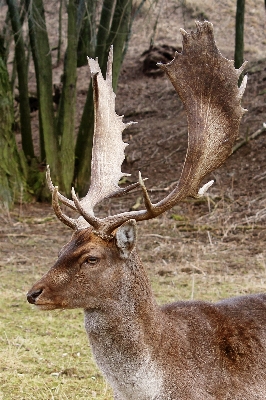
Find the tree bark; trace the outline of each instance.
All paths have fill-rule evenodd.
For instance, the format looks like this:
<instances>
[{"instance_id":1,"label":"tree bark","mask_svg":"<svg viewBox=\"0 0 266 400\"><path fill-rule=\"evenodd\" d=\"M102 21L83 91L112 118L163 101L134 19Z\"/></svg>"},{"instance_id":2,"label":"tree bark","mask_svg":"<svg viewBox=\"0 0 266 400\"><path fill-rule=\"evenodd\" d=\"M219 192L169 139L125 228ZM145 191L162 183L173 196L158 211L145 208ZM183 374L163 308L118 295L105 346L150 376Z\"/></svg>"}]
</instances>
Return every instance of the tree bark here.
<instances>
[{"instance_id":1,"label":"tree bark","mask_svg":"<svg viewBox=\"0 0 266 400\"><path fill-rule=\"evenodd\" d=\"M12 125L14 121L13 112L13 98L9 82L9 78L5 63L0 56L0 157L1 161L0 166L0 203L9 208L16 201L29 199L29 195L27 189L26 178L27 166L23 154L19 155L16 144L14 134L12 131Z\"/></svg>"},{"instance_id":2,"label":"tree bark","mask_svg":"<svg viewBox=\"0 0 266 400\"><path fill-rule=\"evenodd\" d=\"M60 100L59 107L57 125L57 130L59 138L60 148L61 170L61 181L62 189L66 195L69 195L74 173L75 146L74 142L75 122L76 100L77 58L77 5L76 0L69 0L68 9L68 46L66 51L63 78L63 88Z\"/></svg>"},{"instance_id":3,"label":"tree bark","mask_svg":"<svg viewBox=\"0 0 266 400\"><path fill-rule=\"evenodd\" d=\"M122 62L130 24L132 0L103 0L99 2L95 0L68 0L68 45L64 60L63 88L56 118L54 112L52 100L53 91L52 84L52 74L51 51L49 45L44 13L43 0L25 0L28 9L26 14L29 24L30 40L35 67L39 104L39 116L41 160L50 165L52 177L55 184L59 185L61 191L68 196L74 178L79 194L84 194L88 189L90 178L91 153L92 149L94 117L92 89L90 84L75 147L75 127L77 60L77 45L80 34L80 21L84 20L84 10L88 10L87 30L85 42L91 57L99 56L101 66L104 74L106 68L107 56L111 44L114 44L114 88L116 88L119 72ZM100 26L96 38L96 14L101 8ZM17 8L15 7L16 24L20 20ZM17 0L7 0L11 9ZM21 96L28 92L20 87ZM20 31L13 26L14 35ZM27 108L29 109L27 95ZM74 164L76 162L74 176ZM20 50L24 47L20 45Z\"/></svg>"},{"instance_id":4,"label":"tree bark","mask_svg":"<svg viewBox=\"0 0 266 400\"><path fill-rule=\"evenodd\" d=\"M245 4L245 0L237 0L236 18L235 37L235 54L234 58L235 62L235 68L240 68L243 63L244 45L244 24Z\"/></svg>"},{"instance_id":5,"label":"tree bark","mask_svg":"<svg viewBox=\"0 0 266 400\"><path fill-rule=\"evenodd\" d=\"M113 41L114 51L113 76L113 88L115 92L117 88L119 75L125 54L125 47L131 26L130 24L132 8L132 0L118 0L117 3L121 8L122 13L118 11L120 15L119 25L117 29L117 33Z\"/></svg>"},{"instance_id":6,"label":"tree bark","mask_svg":"<svg viewBox=\"0 0 266 400\"><path fill-rule=\"evenodd\" d=\"M62 16L63 0L60 0L59 12L58 27L58 40L57 57L57 66L59 65L61 57L61 53L62 37Z\"/></svg>"},{"instance_id":7,"label":"tree bark","mask_svg":"<svg viewBox=\"0 0 266 400\"><path fill-rule=\"evenodd\" d=\"M95 34L96 28L96 0L81 0L78 7L77 26L78 30L77 34L78 38L77 59L77 66L79 67L87 65L87 57L94 57L96 36Z\"/></svg>"},{"instance_id":8,"label":"tree bark","mask_svg":"<svg viewBox=\"0 0 266 400\"><path fill-rule=\"evenodd\" d=\"M105 57L106 49L106 43L110 30L110 25L112 21L113 10L114 2L113 0L104 0L102 8L101 16L97 35L97 43L95 51L95 57L98 57L98 61L100 66L103 71L104 67L106 70L106 66L103 66L103 61L107 58Z\"/></svg>"},{"instance_id":9,"label":"tree bark","mask_svg":"<svg viewBox=\"0 0 266 400\"><path fill-rule=\"evenodd\" d=\"M29 159L34 158L34 153L31 129L30 112L29 104L28 87L27 67L26 62L24 42L22 34L22 29L19 14L18 8L16 0L7 0L8 8L10 16L12 27L15 43L15 56L17 67L18 79L19 93L20 115L21 132L22 140L22 146L25 156Z\"/></svg>"},{"instance_id":10,"label":"tree bark","mask_svg":"<svg viewBox=\"0 0 266 400\"><path fill-rule=\"evenodd\" d=\"M57 136L55 133L55 120L53 106L52 65L51 54L46 26L45 19L44 9L42 0L34 0L34 2L27 0L27 3L29 15L29 30L32 53L34 62L37 85L38 98L39 102L39 121L40 143L40 149L41 161L46 161L46 163L50 165L51 171L56 183L59 181L60 165L58 154L58 147Z\"/></svg>"},{"instance_id":11,"label":"tree bark","mask_svg":"<svg viewBox=\"0 0 266 400\"><path fill-rule=\"evenodd\" d=\"M113 88L115 92L117 87L118 82L118 78L122 63L124 54L124 48L130 27L130 22L132 6L132 0L117 0L114 12L112 23L108 37L106 41L106 45L102 67L103 74L105 73L110 46L113 44L114 48L113 76Z\"/></svg>"},{"instance_id":12,"label":"tree bark","mask_svg":"<svg viewBox=\"0 0 266 400\"><path fill-rule=\"evenodd\" d=\"M76 187L78 192L80 196L84 196L87 192L89 187L90 182L91 168L91 161L93 141L94 125L94 113L93 96L93 92L91 82L90 84L83 112L79 128L75 151L75 177Z\"/></svg>"}]
</instances>

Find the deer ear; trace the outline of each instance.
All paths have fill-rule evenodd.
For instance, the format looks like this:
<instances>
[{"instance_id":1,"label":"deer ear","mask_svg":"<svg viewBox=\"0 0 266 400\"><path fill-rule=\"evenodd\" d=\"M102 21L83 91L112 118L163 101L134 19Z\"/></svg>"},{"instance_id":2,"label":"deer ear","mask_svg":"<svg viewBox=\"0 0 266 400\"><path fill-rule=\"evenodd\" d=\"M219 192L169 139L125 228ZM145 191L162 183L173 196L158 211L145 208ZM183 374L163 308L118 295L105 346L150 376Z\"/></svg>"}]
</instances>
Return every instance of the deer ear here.
<instances>
[{"instance_id":1,"label":"deer ear","mask_svg":"<svg viewBox=\"0 0 266 400\"><path fill-rule=\"evenodd\" d=\"M116 243L120 253L120 256L125 259L128 258L135 245L136 241L136 222L133 218L120 226L117 230L115 235L116 239Z\"/></svg>"}]
</instances>

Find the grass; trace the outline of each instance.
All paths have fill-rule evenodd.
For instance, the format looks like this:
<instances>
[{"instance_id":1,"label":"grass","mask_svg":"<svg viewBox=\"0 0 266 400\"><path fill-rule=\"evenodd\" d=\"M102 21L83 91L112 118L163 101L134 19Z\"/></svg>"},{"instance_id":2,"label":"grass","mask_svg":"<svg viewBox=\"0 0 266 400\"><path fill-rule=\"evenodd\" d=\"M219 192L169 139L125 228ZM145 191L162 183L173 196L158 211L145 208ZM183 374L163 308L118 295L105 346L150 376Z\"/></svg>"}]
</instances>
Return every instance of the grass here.
<instances>
[{"instance_id":1,"label":"grass","mask_svg":"<svg viewBox=\"0 0 266 400\"><path fill-rule=\"evenodd\" d=\"M69 231L58 223L54 217L49 218L50 207L29 206L22 216L12 212L9 218L2 217L3 226L0 238L0 400L50 400L91 399L108 400L112 399L112 392L94 363L83 324L83 311L79 310L42 312L37 310L26 301L25 294L31 286L53 263L57 256L58 251L70 236ZM198 230L188 228L193 224L191 210L186 217L188 231L179 230L179 222L172 219L170 214L158 219L139 225L139 250L151 280L153 288L159 303L195 299L214 301L231 296L266 291L266 255L262 229L256 225L250 230L241 229L241 220L236 221L232 219L226 224L227 217L217 208L207 216L210 230L201 229L199 224L205 225L205 220L200 215L193 226L199 226ZM224 208L224 213L233 213L233 209ZM33 214L39 218L28 218Z\"/></svg>"},{"instance_id":2,"label":"grass","mask_svg":"<svg viewBox=\"0 0 266 400\"><path fill-rule=\"evenodd\" d=\"M10 400L35 399L88 399L95 398L104 400L111 398L111 394L92 360L90 349L83 325L83 312L79 310L59 312L43 312L37 311L25 301L25 293L35 278L34 273L22 271L14 266L7 265L1 272L0 319L0 399Z\"/></svg>"}]
</instances>

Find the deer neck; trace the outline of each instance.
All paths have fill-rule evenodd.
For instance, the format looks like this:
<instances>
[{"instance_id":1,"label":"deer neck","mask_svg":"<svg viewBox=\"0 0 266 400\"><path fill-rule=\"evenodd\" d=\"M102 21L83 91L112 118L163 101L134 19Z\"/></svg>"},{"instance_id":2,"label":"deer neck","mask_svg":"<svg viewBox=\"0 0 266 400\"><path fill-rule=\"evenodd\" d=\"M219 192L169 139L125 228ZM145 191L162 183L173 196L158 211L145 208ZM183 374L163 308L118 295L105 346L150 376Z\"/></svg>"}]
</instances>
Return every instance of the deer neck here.
<instances>
[{"instance_id":1,"label":"deer neck","mask_svg":"<svg viewBox=\"0 0 266 400\"><path fill-rule=\"evenodd\" d=\"M145 270L136 252L132 252L132 256L120 267L118 272L120 277L119 282L115 283L116 287L112 298L104 299L100 307L92 310L85 310L85 316L86 330L90 338L96 335L97 338L106 334L109 336L113 333L115 335L122 331L127 329L132 330L136 327L141 330L145 331L147 325L156 323L157 318L158 320L159 307L152 292L150 283Z\"/></svg>"},{"instance_id":2,"label":"deer neck","mask_svg":"<svg viewBox=\"0 0 266 400\"><path fill-rule=\"evenodd\" d=\"M140 399L145 398L147 391L156 393L160 390L161 378L154 360L155 348L160 343L159 320L159 308L152 293L150 283L143 267L136 254L134 258L129 260L122 273L122 280L119 294L102 309L93 311L85 310L85 326L96 362L117 393L121 392L120 382L125 382L124 389L128 394L127 398L131 398L130 391L139 386ZM142 392L144 397L140 396Z\"/></svg>"}]
</instances>

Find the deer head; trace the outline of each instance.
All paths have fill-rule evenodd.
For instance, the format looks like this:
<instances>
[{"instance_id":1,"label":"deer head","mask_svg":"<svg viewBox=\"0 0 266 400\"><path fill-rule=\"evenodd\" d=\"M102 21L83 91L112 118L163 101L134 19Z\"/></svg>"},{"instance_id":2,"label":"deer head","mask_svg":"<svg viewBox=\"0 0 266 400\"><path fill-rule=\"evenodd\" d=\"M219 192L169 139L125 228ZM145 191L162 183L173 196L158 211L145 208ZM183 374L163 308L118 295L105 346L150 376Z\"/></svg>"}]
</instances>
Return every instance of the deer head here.
<instances>
[{"instance_id":1,"label":"deer head","mask_svg":"<svg viewBox=\"0 0 266 400\"><path fill-rule=\"evenodd\" d=\"M133 251L136 239L136 221L130 220L117 229L115 236L104 236L90 228L81 229L74 232L70 242L63 247L55 264L41 280L35 284L32 290L28 294L28 301L36 305L41 309L48 310L62 308L71 308L98 309L107 306L103 304L103 299L115 299L115 294L118 290L118 284L122 279L123 272L122 271L125 261Z\"/></svg>"},{"instance_id":2,"label":"deer head","mask_svg":"<svg viewBox=\"0 0 266 400\"><path fill-rule=\"evenodd\" d=\"M80 201L72 188L72 200L65 198L52 183L48 166L47 171L47 181L52 194L53 207L58 219L74 230L72 238L63 248L56 263L32 288L27 295L28 301L44 309L81 307L85 309L86 326L97 362L115 389L118 399L172 399L193 397L170 397L167 393L163 396L157 387L168 367L158 376L156 371L162 369L163 361L155 356L156 343L160 343L163 330L162 321L167 317L157 305L136 250L136 222L150 219L160 215L188 196L197 197L203 195L213 181L200 187L202 180L225 161L232 151L233 144L238 135L240 121L244 111L240 103L246 84L246 77L239 89L237 84L244 67L236 70L232 62L222 56L216 46L211 22L197 23L197 30L189 34L183 30L183 52L176 54L174 60L159 67L165 71L184 104L188 122L188 149L181 176L172 192L154 205L151 201L140 173L138 182L125 188L119 188L118 183L123 174L121 170L126 145L122 140L122 132L127 126L115 112L115 95L112 89L112 48L109 55L106 78L102 76L97 60L88 59L92 78L94 95L95 123L90 187L86 196ZM123 195L138 186L142 191L146 209L126 212L101 218L94 215L94 206L104 199ZM62 212L59 201L76 211L80 216L76 219L71 218ZM115 377L121 367L122 378L133 384L122 390ZM131 396L132 387L138 387L138 397ZM104 335L113 335L112 347ZM170 344L176 333L169 328L172 333L167 339ZM128 336L129 331L134 333L134 338ZM161 354L166 359L171 356L167 354ZM127 345L133 339L134 345ZM156 367L152 360L158 360ZM132 376L137 378L133 383Z\"/></svg>"}]
</instances>

